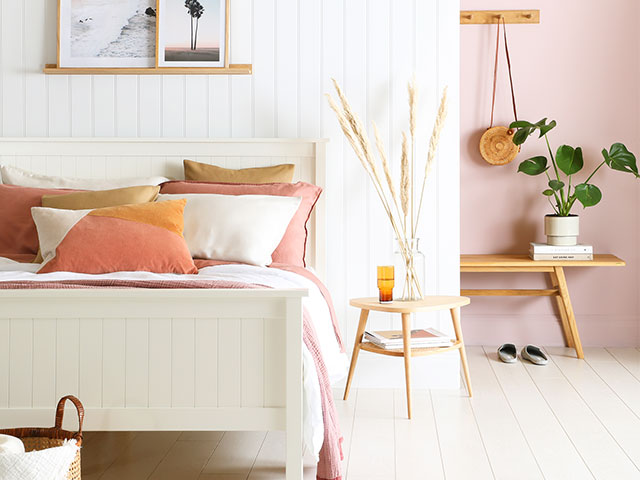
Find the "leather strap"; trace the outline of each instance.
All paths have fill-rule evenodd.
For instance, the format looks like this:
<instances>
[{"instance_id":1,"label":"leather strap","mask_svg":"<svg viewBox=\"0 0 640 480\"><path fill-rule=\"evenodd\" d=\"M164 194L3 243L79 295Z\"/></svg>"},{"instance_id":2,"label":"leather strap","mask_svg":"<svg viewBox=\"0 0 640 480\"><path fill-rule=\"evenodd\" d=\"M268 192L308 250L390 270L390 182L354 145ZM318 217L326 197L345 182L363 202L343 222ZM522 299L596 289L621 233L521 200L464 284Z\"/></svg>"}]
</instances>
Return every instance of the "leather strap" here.
<instances>
[{"instance_id":1,"label":"leather strap","mask_svg":"<svg viewBox=\"0 0 640 480\"><path fill-rule=\"evenodd\" d=\"M511 68L510 57L508 48L506 28L506 22L502 16L497 25L496 51L495 56L494 70L493 83L492 102L490 122L490 128L493 126L497 78L500 34L500 24L502 23L503 27L504 43L509 76L513 110L516 122L518 118L517 115L516 103Z\"/></svg>"}]
</instances>

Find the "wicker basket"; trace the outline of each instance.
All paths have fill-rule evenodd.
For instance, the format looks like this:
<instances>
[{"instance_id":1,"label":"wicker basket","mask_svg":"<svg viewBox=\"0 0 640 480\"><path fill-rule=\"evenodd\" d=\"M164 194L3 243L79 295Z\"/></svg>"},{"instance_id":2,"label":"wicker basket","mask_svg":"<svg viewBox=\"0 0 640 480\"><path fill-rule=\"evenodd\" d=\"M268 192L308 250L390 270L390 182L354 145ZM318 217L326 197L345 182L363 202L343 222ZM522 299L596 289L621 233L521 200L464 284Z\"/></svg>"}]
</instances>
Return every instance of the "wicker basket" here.
<instances>
[{"instance_id":1,"label":"wicker basket","mask_svg":"<svg viewBox=\"0 0 640 480\"><path fill-rule=\"evenodd\" d=\"M80 447L82 443L82 428L84 416L84 409L82 403L75 397L70 395L61 398L57 406L55 418L55 426L50 428L19 428L0 430L0 434L10 435L19 438L23 441L26 451L42 450L49 448L61 446L65 440L75 439ZM78 414L78 422L79 428L77 433L64 430L62 428L65 404L68 399L76 406ZM75 458L70 467L67 477L68 480L81 480L81 470L80 451L78 450Z\"/></svg>"}]
</instances>

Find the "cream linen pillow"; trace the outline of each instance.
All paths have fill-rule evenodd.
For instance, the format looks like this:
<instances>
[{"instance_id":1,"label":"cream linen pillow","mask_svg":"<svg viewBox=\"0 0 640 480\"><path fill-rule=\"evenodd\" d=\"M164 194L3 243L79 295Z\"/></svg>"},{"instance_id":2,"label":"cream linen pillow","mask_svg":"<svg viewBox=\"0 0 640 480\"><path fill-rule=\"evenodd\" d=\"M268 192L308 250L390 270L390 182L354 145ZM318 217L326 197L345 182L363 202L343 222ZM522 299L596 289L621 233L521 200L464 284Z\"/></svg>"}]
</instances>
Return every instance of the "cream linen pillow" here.
<instances>
[{"instance_id":1,"label":"cream linen pillow","mask_svg":"<svg viewBox=\"0 0 640 480\"><path fill-rule=\"evenodd\" d=\"M134 178L104 179L87 179L60 177L37 174L18 168L4 165L0 167L0 171L2 178L2 183L4 184L35 188L58 188L82 190L103 190L127 187L148 185L155 186L159 185L169 180L165 177L157 176Z\"/></svg>"},{"instance_id":2,"label":"cream linen pillow","mask_svg":"<svg viewBox=\"0 0 640 480\"><path fill-rule=\"evenodd\" d=\"M187 199L187 204L184 213L184 236L192 256L198 258L245 263L260 266L266 266L272 263L271 255L281 241L290 222L301 202L301 197L292 197L261 195L178 194L177 194L159 194L158 202L170 200Z\"/></svg>"}]
</instances>

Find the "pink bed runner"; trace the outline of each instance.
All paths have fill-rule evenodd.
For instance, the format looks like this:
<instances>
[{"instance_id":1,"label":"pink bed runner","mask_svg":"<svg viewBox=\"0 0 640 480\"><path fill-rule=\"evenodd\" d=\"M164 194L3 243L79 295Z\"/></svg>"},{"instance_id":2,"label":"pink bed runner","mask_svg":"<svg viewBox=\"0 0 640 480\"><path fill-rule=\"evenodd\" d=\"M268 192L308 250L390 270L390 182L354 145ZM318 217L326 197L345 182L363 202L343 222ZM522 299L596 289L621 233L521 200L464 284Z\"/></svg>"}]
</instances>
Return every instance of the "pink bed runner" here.
<instances>
[{"instance_id":1,"label":"pink bed runner","mask_svg":"<svg viewBox=\"0 0 640 480\"><path fill-rule=\"evenodd\" d=\"M304 308L303 319L303 342L313 357L320 385L324 426L324 441L320 453L317 468L317 480L341 480L341 463L343 459L342 444L343 439L340 430L328 374L321 352L316 333L308 312ZM105 288L189 289L245 289L270 288L262 285L239 282L208 280L157 280L131 280L101 279L101 280L33 281L0 282L0 290L17 289L82 289ZM331 300L325 286L323 293L326 299L333 317L334 312ZM337 339L342 347L339 330L336 330ZM322 284L311 274L318 285Z\"/></svg>"}]
</instances>

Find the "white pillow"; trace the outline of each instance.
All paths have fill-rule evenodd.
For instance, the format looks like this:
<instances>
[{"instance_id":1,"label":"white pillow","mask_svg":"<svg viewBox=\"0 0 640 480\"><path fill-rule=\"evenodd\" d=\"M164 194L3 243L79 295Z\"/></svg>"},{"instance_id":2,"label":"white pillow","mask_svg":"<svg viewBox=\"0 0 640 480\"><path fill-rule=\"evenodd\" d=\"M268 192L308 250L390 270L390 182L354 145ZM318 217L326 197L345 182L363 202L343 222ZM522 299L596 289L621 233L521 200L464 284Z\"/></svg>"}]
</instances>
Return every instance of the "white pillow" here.
<instances>
[{"instance_id":1,"label":"white pillow","mask_svg":"<svg viewBox=\"0 0 640 480\"><path fill-rule=\"evenodd\" d=\"M2 183L12 185L35 188L61 188L85 190L104 190L127 187L148 185L155 186L170 180L168 178L157 176L134 178L106 179L89 179L71 178L51 176L33 173L19 168L8 166L0 166Z\"/></svg>"},{"instance_id":2,"label":"white pillow","mask_svg":"<svg viewBox=\"0 0 640 480\"><path fill-rule=\"evenodd\" d=\"M302 197L293 197L262 195L177 194L160 194L157 201L188 199L184 212L184 236L192 257L237 262L262 266L270 265L272 261L271 255L281 241L292 218L299 206Z\"/></svg>"}]
</instances>

